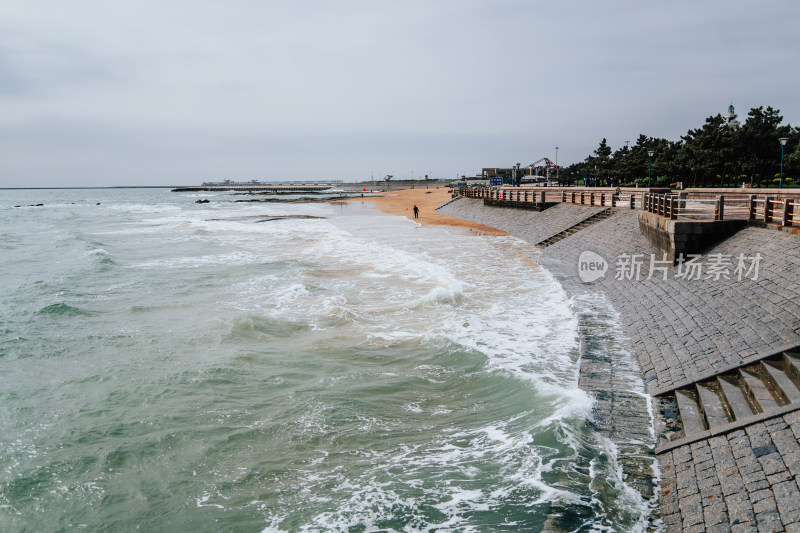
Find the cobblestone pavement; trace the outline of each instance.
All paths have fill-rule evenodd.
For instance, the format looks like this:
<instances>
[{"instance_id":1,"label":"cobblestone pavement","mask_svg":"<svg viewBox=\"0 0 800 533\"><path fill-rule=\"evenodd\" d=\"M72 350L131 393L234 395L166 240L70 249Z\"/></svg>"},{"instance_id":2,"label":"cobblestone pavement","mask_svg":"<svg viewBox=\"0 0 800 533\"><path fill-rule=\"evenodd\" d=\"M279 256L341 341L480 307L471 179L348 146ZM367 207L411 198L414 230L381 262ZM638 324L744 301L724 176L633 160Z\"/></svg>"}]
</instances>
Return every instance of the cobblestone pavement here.
<instances>
[{"instance_id":1,"label":"cobblestone pavement","mask_svg":"<svg viewBox=\"0 0 800 533\"><path fill-rule=\"evenodd\" d=\"M794 412L787 415L751 425L722 436L717 436L669 451L659 457L662 472L661 493L661 506L662 518L669 531L722 531L747 532L800 531L800 419L800 412Z\"/></svg>"},{"instance_id":2,"label":"cobblestone pavement","mask_svg":"<svg viewBox=\"0 0 800 533\"><path fill-rule=\"evenodd\" d=\"M800 237L769 229L747 227L706 252L698 262L706 266L697 280L678 276L678 266L650 272L654 250L639 230L636 210L618 209L615 214L545 249L535 259L549 269L571 295L587 286L602 292L618 315L631 352L636 355L646 391L652 395L731 369L752 358L761 357L800 345ZM666 531L800 531L800 413L794 412L659 454L661 474L661 511ZM541 236L589 212L587 207L565 205L539 213L503 208L482 207L479 200L464 199L450 205L446 214L496 227L531 243L541 242ZM580 282L577 260L583 251L593 251L608 262L606 276L588 285ZM602 366L591 363L580 372L595 381L604 379ZM757 263L757 272L735 272L740 254L749 268ZM730 261L725 275L714 276L714 256L718 268L723 258ZM638 277L632 267L631 257L638 256L642 263ZM601 393L598 398L600 413L608 403ZM625 428L614 430L624 440ZM549 214L553 220L542 223ZM610 403L611 414L617 408Z\"/></svg>"},{"instance_id":3,"label":"cobblestone pavement","mask_svg":"<svg viewBox=\"0 0 800 533\"><path fill-rule=\"evenodd\" d=\"M800 344L800 238L770 229L746 228L706 252L700 262L707 265L714 254L731 260L727 279L708 277L707 271L701 274L701 279L677 278L678 268L671 268L666 273L657 271L648 280L649 268L654 251L639 231L636 212L623 210L567 239L545 249L543 265L556 267L563 277L578 277L578 259L581 252L587 250L596 252L610 264L606 277L593 284L606 293L623 320L623 325L639 358L643 376L648 392L653 394L690 383L739 365L752 356L765 356ZM624 255L641 255L643 262L640 279L617 279L616 265ZM734 272L738 257L742 254L748 259L760 254L757 277L752 273L739 280ZM748 267L756 261L745 260Z\"/></svg>"},{"instance_id":4,"label":"cobblestone pavement","mask_svg":"<svg viewBox=\"0 0 800 533\"><path fill-rule=\"evenodd\" d=\"M638 356L648 393L653 394L701 379L737 365L754 356L763 356L800 345L800 239L796 236L772 230L751 227L742 230L704 254L705 264L713 253L732 260L727 279L706 279L706 272L698 279L676 279L677 268L670 268L665 279L659 270L648 280L653 249L638 227L637 210L619 209L614 215L546 248L537 259L563 283L579 282L578 259L582 251L592 251L605 259L610 267L605 277L592 285L603 291L620 315L632 348ZM495 227L528 242L537 242L602 209L563 204L539 213L509 208L482 207L481 200L464 199L444 207L442 213ZM639 255L642 262L639 279L616 279L615 267L622 255ZM734 271L740 253L749 258L760 254L757 280L751 274L738 281ZM546 226L542 220L551 217ZM547 228L534 229L536 224Z\"/></svg>"}]
</instances>

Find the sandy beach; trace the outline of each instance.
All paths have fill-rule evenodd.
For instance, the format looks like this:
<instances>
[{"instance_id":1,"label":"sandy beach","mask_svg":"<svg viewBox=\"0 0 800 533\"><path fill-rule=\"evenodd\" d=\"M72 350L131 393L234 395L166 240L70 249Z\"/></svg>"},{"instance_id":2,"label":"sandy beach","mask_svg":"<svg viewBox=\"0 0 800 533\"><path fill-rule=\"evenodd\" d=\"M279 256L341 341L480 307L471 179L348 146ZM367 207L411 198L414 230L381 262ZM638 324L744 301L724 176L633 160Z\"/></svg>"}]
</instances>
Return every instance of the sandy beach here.
<instances>
[{"instance_id":1,"label":"sandy beach","mask_svg":"<svg viewBox=\"0 0 800 533\"><path fill-rule=\"evenodd\" d=\"M451 197L449 188L440 187L431 189L406 189L387 192L385 196L363 199L367 204L389 214L404 216L410 219L414 219L413 208L415 204L419 209L419 215L416 221L424 225L442 225L465 228L478 234L487 235L508 235L503 231L480 224L442 215L437 212L436 208L448 201Z\"/></svg>"}]
</instances>

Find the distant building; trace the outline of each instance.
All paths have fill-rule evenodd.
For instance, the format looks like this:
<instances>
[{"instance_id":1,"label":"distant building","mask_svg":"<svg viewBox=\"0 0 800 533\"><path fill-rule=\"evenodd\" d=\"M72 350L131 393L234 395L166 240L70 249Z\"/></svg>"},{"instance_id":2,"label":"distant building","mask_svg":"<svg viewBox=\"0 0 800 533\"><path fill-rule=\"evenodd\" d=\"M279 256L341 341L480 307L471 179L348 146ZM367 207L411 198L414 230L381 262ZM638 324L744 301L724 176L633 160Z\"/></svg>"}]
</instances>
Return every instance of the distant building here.
<instances>
[{"instance_id":1,"label":"distant building","mask_svg":"<svg viewBox=\"0 0 800 533\"><path fill-rule=\"evenodd\" d=\"M735 129L740 127L740 123L737 119L737 115L734 108L732 102L728 109L728 113L722 116L724 122L722 127L726 127L731 129Z\"/></svg>"}]
</instances>

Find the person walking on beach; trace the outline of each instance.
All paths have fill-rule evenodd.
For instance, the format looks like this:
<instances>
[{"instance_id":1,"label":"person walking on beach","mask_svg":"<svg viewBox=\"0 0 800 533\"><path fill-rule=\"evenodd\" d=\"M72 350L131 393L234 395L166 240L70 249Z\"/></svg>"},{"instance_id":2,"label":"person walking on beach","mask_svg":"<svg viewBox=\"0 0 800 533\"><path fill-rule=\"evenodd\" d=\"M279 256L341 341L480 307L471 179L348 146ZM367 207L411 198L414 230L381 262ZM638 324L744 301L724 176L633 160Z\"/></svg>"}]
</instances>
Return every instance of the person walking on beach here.
<instances>
[{"instance_id":1,"label":"person walking on beach","mask_svg":"<svg viewBox=\"0 0 800 533\"><path fill-rule=\"evenodd\" d=\"M414 217L415 219L418 218L419 209L415 204L413 208Z\"/></svg>"}]
</instances>

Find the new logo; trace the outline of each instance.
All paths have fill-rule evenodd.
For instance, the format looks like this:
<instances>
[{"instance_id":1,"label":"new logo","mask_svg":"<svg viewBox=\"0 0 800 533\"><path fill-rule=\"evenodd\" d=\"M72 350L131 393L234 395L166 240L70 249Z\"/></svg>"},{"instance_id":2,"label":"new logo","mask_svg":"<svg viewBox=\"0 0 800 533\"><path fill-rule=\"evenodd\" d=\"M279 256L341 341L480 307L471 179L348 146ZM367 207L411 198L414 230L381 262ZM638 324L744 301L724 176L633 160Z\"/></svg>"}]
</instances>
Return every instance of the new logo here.
<instances>
[{"instance_id":1,"label":"new logo","mask_svg":"<svg viewBox=\"0 0 800 533\"><path fill-rule=\"evenodd\" d=\"M588 251L584 251L579 255L578 266L578 270L579 278L585 283L590 283L604 277L608 269L608 264L604 258L594 252Z\"/></svg>"}]
</instances>

